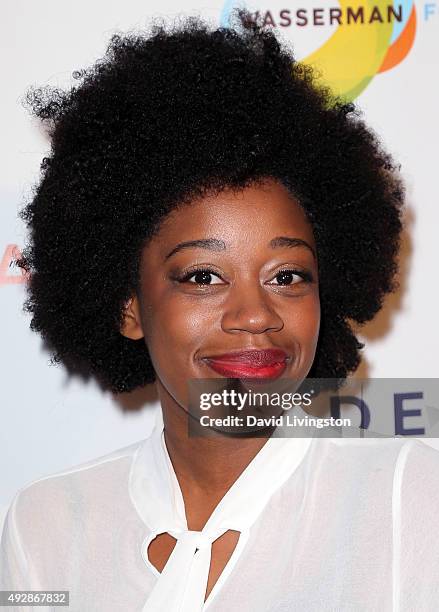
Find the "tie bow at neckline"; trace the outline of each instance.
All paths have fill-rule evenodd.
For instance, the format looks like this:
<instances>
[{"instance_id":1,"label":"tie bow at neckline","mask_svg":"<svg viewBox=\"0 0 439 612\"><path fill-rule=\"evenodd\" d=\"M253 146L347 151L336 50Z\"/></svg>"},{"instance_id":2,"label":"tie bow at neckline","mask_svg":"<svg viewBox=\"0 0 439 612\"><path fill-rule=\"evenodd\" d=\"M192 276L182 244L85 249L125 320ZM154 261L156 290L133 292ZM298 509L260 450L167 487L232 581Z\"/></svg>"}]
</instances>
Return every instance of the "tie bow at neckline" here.
<instances>
[{"instance_id":1,"label":"tie bow at neckline","mask_svg":"<svg viewBox=\"0 0 439 612\"><path fill-rule=\"evenodd\" d=\"M196 548L196 550L203 550L207 548L210 548L213 542L225 532L222 529L218 534L210 535L205 534L201 531L193 531L189 530L179 533L176 537L177 541L181 541L187 543Z\"/></svg>"},{"instance_id":2,"label":"tie bow at neckline","mask_svg":"<svg viewBox=\"0 0 439 612\"><path fill-rule=\"evenodd\" d=\"M169 533L177 541L144 606L143 612L201 612L210 604L231 563L230 559L206 601L204 601L208 580L213 542L226 532L232 530L240 533L238 548L242 540L259 516L273 494L291 475L302 461L312 442L312 438L269 438L264 445L221 500L201 531L188 530L183 497L165 444L162 415L159 410L157 424L151 435L139 448L134 459L130 475L130 495L138 513L151 532L151 536L147 539L150 543L158 534ZM146 550L142 550L144 558L149 560Z\"/></svg>"}]
</instances>

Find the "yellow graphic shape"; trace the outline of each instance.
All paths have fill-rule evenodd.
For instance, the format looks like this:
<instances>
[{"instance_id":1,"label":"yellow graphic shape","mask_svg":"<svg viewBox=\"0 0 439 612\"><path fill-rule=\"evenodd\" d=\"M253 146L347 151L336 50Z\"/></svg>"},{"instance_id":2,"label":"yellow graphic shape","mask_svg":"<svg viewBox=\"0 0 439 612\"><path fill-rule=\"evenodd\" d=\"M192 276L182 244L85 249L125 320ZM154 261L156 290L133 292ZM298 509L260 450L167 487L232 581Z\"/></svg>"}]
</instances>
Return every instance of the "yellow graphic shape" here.
<instances>
[{"instance_id":1,"label":"yellow graphic shape","mask_svg":"<svg viewBox=\"0 0 439 612\"><path fill-rule=\"evenodd\" d=\"M321 82L330 86L334 93L349 101L354 100L366 87L382 66L386 55L392 34L393 26L393 20L388 20L387 15L388 7L393 5L391 0L338 0L342 14L342 22L334 33L320 48L304 59L303 63L311 65L322 75ZM363 7L364 23L352 21L346 26L348 6L355 13ZM377 17L376 6L382 17L382 21L377 19L370 22L371 16Z\"/></svg>"}]
</instances>

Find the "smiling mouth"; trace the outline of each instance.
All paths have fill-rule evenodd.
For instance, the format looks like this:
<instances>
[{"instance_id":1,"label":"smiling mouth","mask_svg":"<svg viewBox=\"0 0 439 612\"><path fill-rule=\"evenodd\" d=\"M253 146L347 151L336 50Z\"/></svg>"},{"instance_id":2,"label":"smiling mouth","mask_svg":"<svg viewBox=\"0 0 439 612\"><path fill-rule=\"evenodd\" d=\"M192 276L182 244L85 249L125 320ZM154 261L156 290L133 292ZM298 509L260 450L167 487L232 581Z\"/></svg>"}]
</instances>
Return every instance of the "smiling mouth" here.
<instances>
[{"instance_id":1,"label":"smiling mouth","mask_svg":"<svg viewBox=\"0 0 439 612\"><path fill-rule=\"evenodd\" d=\"M229 378L252 379L256 380L268 379L273 380L281 376L285 370L290 359L284 351L278 350L265 351L246 351L246 352L223 355L216 357L206 357L202 359L212 370L221 375Z\"/></svg>"}]
</instances>

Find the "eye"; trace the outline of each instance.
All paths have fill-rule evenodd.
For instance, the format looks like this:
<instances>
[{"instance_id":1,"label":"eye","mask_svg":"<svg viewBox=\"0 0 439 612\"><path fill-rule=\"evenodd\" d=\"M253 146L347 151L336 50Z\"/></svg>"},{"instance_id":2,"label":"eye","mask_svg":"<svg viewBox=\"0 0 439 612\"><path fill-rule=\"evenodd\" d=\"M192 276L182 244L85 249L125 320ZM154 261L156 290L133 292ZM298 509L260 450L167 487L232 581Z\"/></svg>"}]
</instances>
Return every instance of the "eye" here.
<instances>
[{"instance_id":1,"label":"eye","mask_svg":"<svg viewBox=\"0 0 439 612\"><path fill-rule=\"evenodd\" d=\"M276 274L275 279L279 279L277 283L268 283L283 286L294 285L304 281L309 283L313 281L312 275L308 272L302 270L292 269L285 269L280 271Z\"/></svg>"},{"instance_id":2,"label":"eye","mask_svg":"<svg viewBox=\"0 0 439 612\"><path fill-rule=\"evenodd\" d=\"M218 274L216 274L213 270L206 268L200 268L189 272L179 279L180 282L188 282L195 285L204 285L223 284L223 283ZM216 277L218 282L209 282ZM194 276L194 282L189 280Z\"/></svg>"}]
</instances>

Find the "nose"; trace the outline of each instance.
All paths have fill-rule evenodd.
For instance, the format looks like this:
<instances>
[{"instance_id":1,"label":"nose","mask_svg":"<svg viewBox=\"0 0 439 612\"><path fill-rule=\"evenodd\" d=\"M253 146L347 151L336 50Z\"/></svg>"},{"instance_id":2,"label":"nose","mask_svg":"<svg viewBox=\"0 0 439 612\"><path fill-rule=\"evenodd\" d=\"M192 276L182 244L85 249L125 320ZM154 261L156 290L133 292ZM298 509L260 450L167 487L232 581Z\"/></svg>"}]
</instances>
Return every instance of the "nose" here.
<instances>
[{"instance_id":1,"label":"nose","mask_svg":"<svg viewBox=\"0 0 439 612\"><path fill-rule=\"evenodd\" d=\"M284 322L270 301L270 296L267 291L256 282L253 281L230 290L227 300L223 305L222 323L221 324L223 331L230 332L246 332L256 334L272 331L280 331L284 326Z\"/></svg>"}]
</instances>

